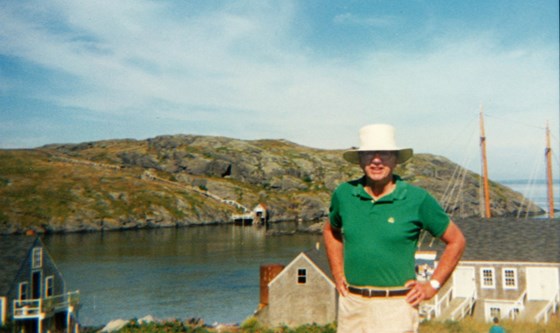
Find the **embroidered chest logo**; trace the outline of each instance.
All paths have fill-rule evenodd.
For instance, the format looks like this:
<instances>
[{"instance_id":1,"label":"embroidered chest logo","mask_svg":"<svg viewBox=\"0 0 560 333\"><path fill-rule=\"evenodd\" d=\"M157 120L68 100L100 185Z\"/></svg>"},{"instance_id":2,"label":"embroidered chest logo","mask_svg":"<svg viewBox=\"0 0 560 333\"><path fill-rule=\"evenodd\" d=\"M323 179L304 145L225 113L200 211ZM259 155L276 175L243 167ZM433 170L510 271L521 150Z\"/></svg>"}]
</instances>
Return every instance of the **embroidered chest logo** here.
<instances>
[{"instance_id":1,"label":"embroidered chest logo","mask_svg":"<svg viewBox=\"0 0 560 333\"><path fill-rule=\"evenodd\" d=\"M393 224L395 221L394 217L389 217L387 221L389 223Z\"/></svg>"}]
</instances>

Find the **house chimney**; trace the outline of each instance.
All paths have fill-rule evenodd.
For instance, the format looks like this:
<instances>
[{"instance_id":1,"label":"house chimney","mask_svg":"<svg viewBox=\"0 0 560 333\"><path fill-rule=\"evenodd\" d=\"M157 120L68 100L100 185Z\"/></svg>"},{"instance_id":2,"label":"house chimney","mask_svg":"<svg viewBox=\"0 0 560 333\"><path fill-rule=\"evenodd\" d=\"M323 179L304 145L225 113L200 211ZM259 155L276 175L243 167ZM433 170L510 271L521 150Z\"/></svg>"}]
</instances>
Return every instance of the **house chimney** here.
<instances>
[{"instance_id":1,"label":"house chimney","mask_svg":"<svg viewBox=\"0 0 560 333\"><path fill-rule=\"evenodd\" d=\"M280 264L264 264L266 265L261 265L260 270L260 306L261 308L268 305L269 299L269 295L268 284L283 270L285 266Z\"/></svg>"}]
</instances>

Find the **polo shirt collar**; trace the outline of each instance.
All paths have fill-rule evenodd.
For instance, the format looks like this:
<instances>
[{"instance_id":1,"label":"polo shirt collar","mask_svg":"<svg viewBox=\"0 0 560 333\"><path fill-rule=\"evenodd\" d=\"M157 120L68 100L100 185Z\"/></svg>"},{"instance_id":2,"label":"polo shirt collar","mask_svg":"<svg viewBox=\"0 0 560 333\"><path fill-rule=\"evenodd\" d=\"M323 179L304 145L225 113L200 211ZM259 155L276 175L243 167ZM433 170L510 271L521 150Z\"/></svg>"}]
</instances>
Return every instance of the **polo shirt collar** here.
<instances>
[{"instance_id":1,"label":"polo shirt collar","mask_svg":"<svg viewBox=\"0 0 560 333\"><path fill-rule=\"evenodd\" d=\"M403 181L401 177L397 175L392 175L396 185L395 189L389 194L385 196L380 199L382 201L390 201L401 200L406 198L407 186L406 182ZM372 200L372 198L365 190L364 186L366 181L366 177L364 176L358 180L357 185L353 190L353 195L359 197L363 199Z\"/></svg>"}]
</instances>

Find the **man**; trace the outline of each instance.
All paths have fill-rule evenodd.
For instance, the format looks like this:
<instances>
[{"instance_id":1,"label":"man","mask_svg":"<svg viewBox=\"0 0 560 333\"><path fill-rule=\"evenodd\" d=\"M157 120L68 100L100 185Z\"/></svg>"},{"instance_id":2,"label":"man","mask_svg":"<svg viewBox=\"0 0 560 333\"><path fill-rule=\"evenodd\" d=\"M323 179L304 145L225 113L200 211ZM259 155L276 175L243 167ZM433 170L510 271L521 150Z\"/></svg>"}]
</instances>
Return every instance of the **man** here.
<instances>
[{"instance_id":1,"label":"man","mask_svg":"<svg viewBox=\"0 0 560 333\"><path fill-rule=\"evenodd\" d=\"M332 195L329 219L324 228L324 239L331 269L339 295L338 333L380 332L418 332L418 306L422 301L431 299L451 275L463 252L466 242L462 233L432 196L425 190L407 183L392 173L397 164L406 162L414 154L411 148L399 148L395 141L394 129L391 125L376 124L363 127L360 131L360 148L343 153L344 160L360 165L364 173L362 178L341 184ZM429 283L415 281L415 253L421 230L426 230L447 244Z\"/></svg>"}]
</instances>

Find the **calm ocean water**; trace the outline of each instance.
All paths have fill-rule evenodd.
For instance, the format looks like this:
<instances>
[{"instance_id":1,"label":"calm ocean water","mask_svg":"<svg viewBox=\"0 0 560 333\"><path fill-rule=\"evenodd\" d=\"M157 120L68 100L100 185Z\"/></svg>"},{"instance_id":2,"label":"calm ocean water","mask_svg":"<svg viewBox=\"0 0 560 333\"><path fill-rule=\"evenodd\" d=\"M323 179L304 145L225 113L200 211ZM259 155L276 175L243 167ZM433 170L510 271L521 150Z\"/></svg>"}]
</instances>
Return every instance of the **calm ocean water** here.
<instances>
[{"instance_id":1,"label":"calm ocean water","mask_svg":"<svg viewBox=\"0 0 560 333\"><path fill-rule=\"evenodd\" d=\"M286 264L298 254L314 247L322 237L318 235L301 234L281 236L266 236L264 228L246 227L227 225L168 229L60 235L48 235L44 240L52 256L66 279L69 290L80 290L82 307L79 314L80 323L87 326L101 326L114 319L124 319L141 318L148 315L161 319L178 319L201 318L207 323L239 323L252 314L259 304L259 275L260 265L270 263ZM272 228L295 229L295 223L282 223Z\"/></svg>"},{"instance_id":2,"label":"calm ocean water","mask_svg":"<svg viewBox=\"0 0 560 333\"><path fill-rule=\"evenodd\" d=\"M80 311L80 323L89 326L101 326L114 319L126 319L139 318L149 315L162 319L175 318L181 319L201 318L207 323L239 323L252 314L259 304L259 269L261 264L272 263L286 264L298 254L313 247L322 237L318 235L299 234L288 236L266 236L265 228L245 227L229 225L182 228L84 234L48 235L44 240L57 265L64 275L70 290L80 290L82 307ZM529 186L527 181L517 180L499 182L530 198L543 208L547 209L546 184L542 181ZM295 229L295 223L284 223L271 226L276 229ZM560 208L558 197L559 185L555 183L555 207Z\"/></svg>"}]
</instances>

